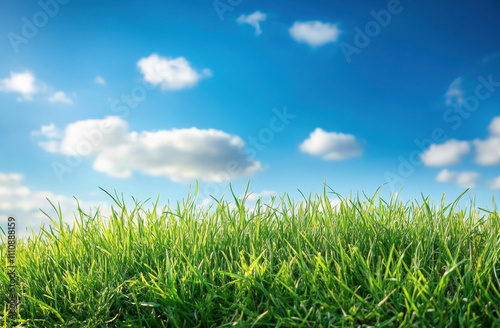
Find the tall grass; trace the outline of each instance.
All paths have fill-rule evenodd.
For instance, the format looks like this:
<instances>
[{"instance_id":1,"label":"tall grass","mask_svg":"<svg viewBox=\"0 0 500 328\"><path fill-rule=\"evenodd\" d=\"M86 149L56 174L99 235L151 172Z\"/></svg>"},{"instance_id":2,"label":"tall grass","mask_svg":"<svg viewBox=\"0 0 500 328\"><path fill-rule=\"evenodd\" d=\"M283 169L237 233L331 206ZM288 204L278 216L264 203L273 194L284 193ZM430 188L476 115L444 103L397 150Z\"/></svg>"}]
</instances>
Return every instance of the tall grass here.
<instances>
[{"instance_id":1,"label":"tall grass","mask_svg":"<svg viewBox=\"0 0 500 328\"><path fill-rule=\"evenodd\" d=\"M363 326L392 327L500 327L500 218L498 212L488 212L473 207L463 210L457 209L456 204L431 203L430 198L404 203L394 197L387 202L377 196L351 196L333 209L326 188L322 194L312 194L297 202L286 196L274 198L267 204L259 202L251 210L245 206L246 195L234 197L233 206L222 200L210 208L200 208L192 196L170 208L158 208L158 201L147 208L138 201L133 209L127 209L122 198L115 197L111 217L105 220L98 211L92 218L78 208L73 226L63 223L64 216L58 209L52 224L20 241L17 252L19 287L22 302L16 324L25 327L312 327ZM1 301L4 306L1 322L7 327L7 275L3 269L0 273ZM2 236L1 258L6 259L6 237Z\"/></svg>"}]
</instances>

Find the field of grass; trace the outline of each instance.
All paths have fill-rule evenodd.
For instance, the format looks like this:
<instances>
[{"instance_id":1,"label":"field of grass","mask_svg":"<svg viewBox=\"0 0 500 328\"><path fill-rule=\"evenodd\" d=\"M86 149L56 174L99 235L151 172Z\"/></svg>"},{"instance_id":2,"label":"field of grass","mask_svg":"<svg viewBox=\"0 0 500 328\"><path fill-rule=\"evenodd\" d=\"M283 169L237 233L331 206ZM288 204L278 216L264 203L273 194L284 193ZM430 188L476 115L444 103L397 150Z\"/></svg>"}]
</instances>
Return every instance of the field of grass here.
<instances>
[{"instance_id":1,"label":"field of grass","mask_svg":"<svg viewBox=\"0 0 500 328\"><path fill-rule=\"evenodd\" d=\"M376 196L350 196L333 209L329 200L333 195L326 190L321 194L313 194L300 200L293 200L286 196L274 198L267 205L259 202L252 209L245 206L245 196L235 197L231 206L225 201L209 208L200 208L193 196L170 208L136 202L135 208L126 209L122 198L114 197L113 215L107 220L96 214L92 218L78 209L74 226L62 225L63 216L53 217L53 225L19 241L17 252L17 271L21 301L17 320L9 323L7 312L6 236L2 232L1 243L2 268L0 275L2 313L0 317L3 326L43 327L366 327L500 327L500 217L498 212L489 212L474 207L461 210L453 203L445 203L444 199L435 205L428 197L405 204L394 198L385 201Z\"/></svg>"}]
</instances>

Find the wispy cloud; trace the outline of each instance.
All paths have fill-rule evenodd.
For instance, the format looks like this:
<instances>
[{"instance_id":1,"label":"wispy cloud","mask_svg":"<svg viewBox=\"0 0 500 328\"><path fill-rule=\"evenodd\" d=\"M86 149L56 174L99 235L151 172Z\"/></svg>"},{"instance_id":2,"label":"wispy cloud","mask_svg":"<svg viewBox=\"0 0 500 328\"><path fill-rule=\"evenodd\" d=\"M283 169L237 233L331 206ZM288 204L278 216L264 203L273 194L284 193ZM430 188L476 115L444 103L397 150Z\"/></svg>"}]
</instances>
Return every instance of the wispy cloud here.
<instances>
[{"instance_id":1,"label":"wispy cloud","mask_svg":"<svg viewBox=\"0 0 500 328\"><path fill-rule=\"evenodd\" d=\"M254 27L256 35L260 35L262 32L260 25L260 22L262 22L266 20L267 15L259 11L255 11L253 14L247 15L241 15L236 21L240 24L248 24Z\"/></svg>"},{"instance_id":2,"label":"wispy cloud","mask_svg":"<svg viewBox=\"0 0 500 328\"><path fill-rule=\"evenodd\" d=\"M50 123L49 125L45 125L41 126L40 130L32 131L31 135L34 136L43 136L50 139L60 138L62 136L61 133L54 123Z\"/></svg>"},{"instance_id":3,"label":"wispy cloud","mask_svg":"<svg viewBox=\"0 0 500 328\"><path fill-rule=\"evenodd\" d=\"M105 85L106 83L105 79L102 76L98 75L97 75L94 80L94 83L101 85Z\"/></svg>"},{"instance_id":4,"label":"wispy cloud","mask_svg":"<svg viewBox=\"0 0 500 328\"><path fill-rule=\"evenodd\" d=\"M462 77L458 77L451 83L447 90L445 94L445 99L446 105L450 106L455 105L459 105L459 106L463 105L464 99L463 79Z\"/></svg>"},{"instance_id":5,"label":"wispy cloud","mask_svg":"<svg viewBox=\"0 0 500 328\"><path fill-rule=\"evenodd\" d=\"M52 103L58 103L71 104L73 103L72 99L67 96L63 91L57 91L47 100Z\"/></svg>"}]
</instances>

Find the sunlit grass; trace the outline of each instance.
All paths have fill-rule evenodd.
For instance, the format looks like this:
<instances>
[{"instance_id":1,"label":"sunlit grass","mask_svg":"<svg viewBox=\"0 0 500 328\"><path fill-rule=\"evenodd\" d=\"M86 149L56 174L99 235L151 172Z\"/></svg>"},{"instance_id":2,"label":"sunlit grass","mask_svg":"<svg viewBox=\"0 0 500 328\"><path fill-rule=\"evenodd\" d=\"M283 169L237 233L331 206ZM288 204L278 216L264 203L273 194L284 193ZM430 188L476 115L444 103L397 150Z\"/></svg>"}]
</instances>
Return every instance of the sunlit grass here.
<instances>
[{"instance_id":1,"label":"sunlit grass","mask_svg":"<svg viewBox=\"0 0 500 328\"><path fill-rule=\"evenodd\" d=\"M267 205L259 202L250 209L245 204L246 194L229 202L221 201L210 208L201 208L192 196L172 207L159 208L157 203L137 203L133 209L127 209L122 198L115 197L111 218L105 219L97 212L92 218L78 209L73 226L62 223L68 213L58 213L52 224L20 241L16 252L22 302L16 324L29 327L333 327L341 326L414 327L500 327L500 218L498 212L490 212L473 207L463 210L442 200L435 205L427 198L405 204L395 198L384 201L377 196L349 197L333 209L330 203L331 193L326 190L295 202L287 196L273 198ZM2 324L8 327L7 312L6 236L1 236L1 249L3 268L0 274L1 300L3 305Z\"/></svg>"}]
</instances>

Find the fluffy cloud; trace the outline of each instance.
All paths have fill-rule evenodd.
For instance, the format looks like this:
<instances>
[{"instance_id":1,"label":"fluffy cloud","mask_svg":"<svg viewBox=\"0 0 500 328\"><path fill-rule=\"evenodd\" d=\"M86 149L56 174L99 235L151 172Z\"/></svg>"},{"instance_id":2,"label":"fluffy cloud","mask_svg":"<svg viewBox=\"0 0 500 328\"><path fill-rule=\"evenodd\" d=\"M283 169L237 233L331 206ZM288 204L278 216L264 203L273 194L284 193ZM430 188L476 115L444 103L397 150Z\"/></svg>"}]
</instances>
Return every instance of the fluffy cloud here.
<instances>
[{"instance_id":1,"label":"fluffy cloud","mask_svg":"<svg viewBox=\"0 0 500 328\"><path fill-rule=\"evenodd\" d=\"M495 178L489 182L488 181L488 186L492 189L496 189L496 190L500 189L500 176L499 176Z\"/></svg>"},{"instance_id":2,"label":"fluffy cloud","mask_svg":"<svg viewBox=\"0 0 500 328\"><path fill-rule=\"evenodd\" d=\"M14 216L18 225L18 232L21 236L25 229L31 225L34 229L42 223L47 224L51 221L39 210L42 210L50 215L55 214L50 204L47 199L57 206L58 202L61 207L64 221L69 224L73 223L74 217L73 213L77 208L77 203L75 199L61 195L55 194L49 191L41 191L33 190L24 184L24 175L17 173L0 173L0 222L3 226L9 216ZM80 206L85 213L89 213L91 210L95 212L95 208L99 207L103 210L105 215L109 215L108 205L103 202L94 202L80 201Z\"/></svg>"},{"instance_id":3,"label":"fluffy cloud","mask_svg":"<svg viewBox=\"0 0 500 328\"><path fill-rule=\"evenodd\" d=\"M161 57L156 54L153 54L148 57L141 58L137 64L146 81L154 85L159 85L164 90L176 90L188 88L195 86L202 78L211 76L211 71L208 69L203 69L201 73L192 68L189 62L183 57L171 58Z\"/></svg>"},{"instance_id":4,"label":"fluffy cloud","mask_svg":"<svg viewBox=\"0 0 500 328\"><path fill-rule=\"evenodd\" d=\"M493 136L485 140L474 140L474 145L476 150L476 154L475 161L478 164L487 166L496 165L500 165L500 136Z\"/></svg>"},{"instance_id":5,"label":"fluffy cloud","mask_svg":"<svg viewBox=\"0 0 500 328\"><path fill-rule=\"evenodd\" d=\"M326 23L318 21L309 21L305 22L296 22L289 28L289 32L292 37L298 42L305 43L313 47L320 46L324 45L328 43L337 41L340 31L336 24Z\"/></svg>"},{"instance_id":6,"label":"fluffy cloud","mask_svg":"<svg viewBox=\"0 0 500 328\"><path fill-rule=\"evenodd\" d=\"M28 71L23 72L19 73L10 72L10 78L7 78L0 80L0 91L7 92L12 92L20 94L23 98L18 98L19 101L23 99L28 100L32 100L32 96L38 91L35 85L36 80L34 75Z\"/></svg>"},{"instance_id":7,"label":"fluffy cloud","mask_svg":"<svg viewBox=\"0 0 500 328\"><path fill-rule=\"evenodd\" d=\"M465 141L458 141L454 139L451 139L442 144L433 144L425 151L420 155L423 162L426 166L432 166L436 167L443 166L452 165L460 163L462 156L470 152L470 146L469 142Z\"/></svg>"},{"instance_id":8,"label":"fluffy cloud","mask_svg":"<svg viewBox=\"0 0 500 328\"><path fill-rule=\"evenodd\" d=\"M475 139L473 142L476 152L475 162L481 165L489 166L490 165L500 165L500 116L494 118L490 124L488 128L489 134L490 134L488 138L484 140Z\"/></svg>"},{"instance_id":9,"label":"fluffy cloud","mask_svg":"<svg viewBox=\"0 0 500 328\"><path fill-rule=\"evenodd\" d=\"M310 135L309 138L304 141L299 145L299 149L303 152L313 155L320 156L326 160L342 160L353 157L361 156L363 153L363 148L359 142L356 139L354 135L332 132L327 132L317 127Z\"/></svg>"},{"instance_id":10,"label":"fluffy cloud","mask_svg":"<svg viewBox=\"0 0 500 328\"><path fill-rule=\"evenodd\" d=\"M102 85L105 85L106 83L105 79L101 76L99 75L95 77L94 82L94 83Z\"/></svg>"},{"instance_id":11,"label":"fluffy cloud","mask_svg":"<svg viewBox=\"0 0 500 328\"><path fill-rule=\"evenodd\" d=\"M68 125L61 137L47 138L49 142L56 143L55 147L58 153L94 158L93 166L95 170L105 173L111 176L125 178L131 177L135 170L151 176L160 176L169 178L174 181L191 181L195 179L211 182L229 181L244 176L253 175L262 169L261 163L250 158L246 151L244 142L240 137L231 135L219 130L194 128L136 132L129 132L127 122L116 116L111 116L104 119L79 121Z\"/></svg>"},{"instance_id":12,"label":"fluffy cloud","mask_svg":"<svg viewBox=\"0 0 500 328\"><path fill-rule=\"evenodd\" d=\"M480 176L477 172L472 171L462 172L450 171L444 168L436 177L436 181L441 182L450 182L455 183L462 188L472 188L476 186L476 183Z\"/></svg>"},{"instance_id":13,"label":"fluffy cloud","mask_svg":"<svg viewBox=\"0 0 500 328\"><path fill-rule=\"evenodd\" d=\"M67 96L63 91L57 91L47 100L52 103L58 103L71 104L73 103L72 99Z\"/></svg>"},{"instance_id":14,"label":"fluffy cloud","mask_svg":"<svg viewBox=\"0 0 500 328\"><path fill-rule=\"evenodd\" d=\"M240 24L248 24L254 27L255 29L256 35L260 35L262 33L260 25L260 22L262 22L266 20L266 14L259 12L261 11L257 11L252 14L248 15L241 15L236 21Z\"/></svg>"}]
</instances>

